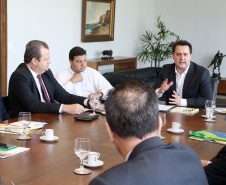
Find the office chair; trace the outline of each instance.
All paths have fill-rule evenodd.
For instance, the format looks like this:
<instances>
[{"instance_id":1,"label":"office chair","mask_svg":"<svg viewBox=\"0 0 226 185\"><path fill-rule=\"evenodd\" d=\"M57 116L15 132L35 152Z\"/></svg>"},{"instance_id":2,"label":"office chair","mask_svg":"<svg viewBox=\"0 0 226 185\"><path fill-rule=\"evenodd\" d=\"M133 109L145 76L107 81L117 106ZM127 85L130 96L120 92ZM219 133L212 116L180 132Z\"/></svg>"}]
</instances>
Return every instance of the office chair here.
<instances>
[{"instance_id":1,"label":"office chair","mask_svg":"<svg viewBox=\"0 0 226 185\"><path fill-rule=\"evenodd\" d=\"M9 109L8 102L8 96L3 96L2 99L6 109L7 114Z\"/></svg>"}]
</instances>

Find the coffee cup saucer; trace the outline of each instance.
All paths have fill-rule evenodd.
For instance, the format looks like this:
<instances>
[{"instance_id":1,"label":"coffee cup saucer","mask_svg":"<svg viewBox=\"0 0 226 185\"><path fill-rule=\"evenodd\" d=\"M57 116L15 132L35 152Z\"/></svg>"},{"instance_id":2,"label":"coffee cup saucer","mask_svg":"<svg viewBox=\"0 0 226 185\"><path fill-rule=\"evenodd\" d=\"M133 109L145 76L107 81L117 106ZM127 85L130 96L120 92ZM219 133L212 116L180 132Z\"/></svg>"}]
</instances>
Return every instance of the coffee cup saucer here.
<instances>
[{"instance_id":1,"label":"coffee cup saucer","mask_svg":"<svg viewBox=\"0 0 226 185\"><path fill-rule=\"evenodd\" d=\"M104 165L104 162L100 160L97 160L97 164L93 165L92 164L88 164L88 162L89 161L85 160L83 161L84 165L85 166L89 167L94 168L100 167Z\"/></svg>"},{"instance_id":2,"label":"coffee cup saucer","mask_svg":"<svg viewBox=\"0 0 226 185\"><path fill-rule=\"evenodd\" d=\"M41 140L50 142L58 140L60 138L57 136L53 136L53 138L51 139L47 139L46 136L40 136L40 138Z\"/></svg>"},{"instance_id":3,"label":"coffee cup saucer","mask_svg":"<svg viewBox=\"0 0 226 185\"><path fill-rule=\"evenodd\" d=\"M201 115L201 117L205 118L209 118L205 116L207 115ZM212 116L212 118L216 118L216 116Z\"/></svg>"},{"instance_id":4,"label":"coffee cup saucer","mask_svg":"<svg viewBox=\"0 0 226 185\"><path fill-rule=\"evenodd\" d=\"M176 134L181 133L185 132L184 131L183 129L179 129L176 131L171 128L168 128L167 131L173 133L178 133Z\"/></svg>"}]
</instances>

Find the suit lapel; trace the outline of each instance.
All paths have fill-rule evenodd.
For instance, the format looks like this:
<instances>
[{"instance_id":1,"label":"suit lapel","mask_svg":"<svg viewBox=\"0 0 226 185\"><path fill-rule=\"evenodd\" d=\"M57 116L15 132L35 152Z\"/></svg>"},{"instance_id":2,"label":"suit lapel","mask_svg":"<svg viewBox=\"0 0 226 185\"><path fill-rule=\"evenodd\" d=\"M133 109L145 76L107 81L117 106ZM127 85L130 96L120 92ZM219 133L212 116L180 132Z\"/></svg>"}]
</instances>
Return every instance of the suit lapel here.
<instances>
[{"instance_id":1,"label":"suit lapel","mask_svg":"<svg viewBox=\"0 0 226 185\"><path fill-rule=\"evenodd\" d=\"M184 97L188 88L188 86L193 76L194 68L194 66L192 62L190 62L190 65L184 81L183 90L183 94L182 99Z\"/></svg>"},{"instance_id":2,"label":"suit lapel","mask_svg":"<svg viewBox=\"0 0 226 185\"><path fill-rule=\"evenodd\" d=\"M36 97L40 102L41 100L41 96L38 90L37 84L34 78L34 77L31 72L26 65L27 64L23 64L25 69L26 70L28 75L31 80L31 84L34 84L36 90L38 95L38 97ZM33 93L35 96L34 92Z\"/></svg>"},{"instance_id":3,"label":"suit lapel","mask_svg":"<svg viewBox=\"0 0 226 185\"><path fill-rule=\"evenodd\" d=\"M175 89L176 92L176 79L175 68L175 64L174 64L170 71L169 76L168 83L172 81L173 81L173 84L170 88L172 92L171 91L171 95Z\"/></svg>"}]
</instances>

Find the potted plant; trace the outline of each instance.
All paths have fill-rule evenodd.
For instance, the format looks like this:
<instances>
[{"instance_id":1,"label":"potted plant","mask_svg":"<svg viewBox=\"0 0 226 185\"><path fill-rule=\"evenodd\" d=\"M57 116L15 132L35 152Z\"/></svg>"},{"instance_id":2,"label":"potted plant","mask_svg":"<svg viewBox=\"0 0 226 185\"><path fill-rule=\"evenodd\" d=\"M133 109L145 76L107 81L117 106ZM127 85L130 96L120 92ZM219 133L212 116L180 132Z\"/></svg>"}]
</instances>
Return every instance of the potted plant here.
<instances>
[{"instance_id":1,"label":"potted plant","mask_svg":"<svg viewBox=\"0 0 226 185\"><path fill-rule=\"evenodd\" d=\"M151 63L151 67L153 67L153 61L154 63L154 67L160 67L160 62L170 58L172 57L172 46L175 41L179 40L179 36L172 32L167 29L164 23L160 20L161 16L157 16L157 22L156 26L159 30L159 32L158 33L154 33L149 31L147 31L142 35L141 40L141 46L140 53L137 55L139 60L140 58L144 63L147 61ZM170 38L171 42L168 41Z\"/></svg>"}]
</instances>

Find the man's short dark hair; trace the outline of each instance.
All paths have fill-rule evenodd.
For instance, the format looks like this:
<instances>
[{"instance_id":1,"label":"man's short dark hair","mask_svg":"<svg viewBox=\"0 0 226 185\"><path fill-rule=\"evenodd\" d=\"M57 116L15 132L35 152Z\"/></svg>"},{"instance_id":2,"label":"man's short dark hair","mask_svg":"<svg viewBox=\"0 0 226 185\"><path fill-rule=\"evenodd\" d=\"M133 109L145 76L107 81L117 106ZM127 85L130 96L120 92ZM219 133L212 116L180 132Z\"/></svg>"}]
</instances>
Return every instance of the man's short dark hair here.
<instances>
[{"instance_id":1,"label":"man's short dark hair","mask_svg":"<svg viewBox=\"0 0 226 185\"><path fill-rule=\"evenodd\" d=\"M180 41L176 41L173 45L173 49L172 47L173 53L174 54L176 46L178 45L183 46L188 46L190 51L190 54L192 54L192 46L188 41L184 40L178 40Z\"/></svg>"},{"instance_id":2,"label":"man's short dark hair","mask_svg":"<svg viewBox=\"0 0 226 185\"><path fill-rule=\"evenodd\" d=\"M130 80L118 85L113 89L109 91L107 100L105 102L106 118L109 125L112 131L116 133L120 137L125 138L132 137L136 137L141 138L147 134L156 131L158 128L158 114L159 116L158 100L157 96L154 90L151 86L146 83L136 80Z\"/></svg>"},{"instance_id":3,"label":"man's short dark hair","mask_svg":"<svg viewBox=\"0 0 226 185\"><path fill-rule=\"evenodd\" d=\"M69 58L72 62L73 61L75 56L81 56L86 55L86 50L85 50L82 48L77 46L73 48L72 48L69 53Z\"/></svg>"},{"instance_id":4,"label":"man's short dark hair","mask_svg":"<svg viewBox=\"0 0 226 185\"><path fill-rule=\"evenodd\" d=\"M28 42L26 46L24 57L24 62L27 63L31 63L29 62L33 59L31 58L36 58L38 61L42 57L41 52L41 47L43 47L47 49L49 49L48 45L45 42L37 40L33 40L29 42Z\"/></svg>"}]
</instances>

